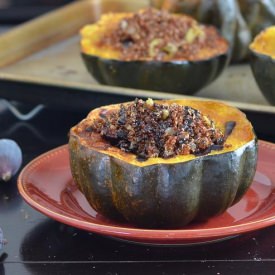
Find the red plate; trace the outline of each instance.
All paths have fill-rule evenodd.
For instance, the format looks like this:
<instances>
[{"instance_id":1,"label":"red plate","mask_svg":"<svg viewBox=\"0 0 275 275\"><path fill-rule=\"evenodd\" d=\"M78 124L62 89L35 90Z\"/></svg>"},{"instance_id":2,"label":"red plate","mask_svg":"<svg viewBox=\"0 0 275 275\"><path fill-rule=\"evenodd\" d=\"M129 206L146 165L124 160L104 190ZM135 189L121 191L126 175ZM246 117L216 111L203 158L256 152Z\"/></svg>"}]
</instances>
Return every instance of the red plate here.
<instances>
[{"instance_id":1,"label":"red plate","mask_svg":"<svg viewBox=\"0 0 275 275\"><path fill-rule=\"evenodd\" d=\"M33 207L44 214L58 221L78 228L105 235L135 242L155 244L193 244L210 242L229 238L247 232L260 229L275 224L275 144L259 141L259 156L256 175L251 186L246 194L239 203L231 207L223 214L210 219L206 222L193 224L180 229L174 230L142 229L133 227L130 223L117 223L104 217L96 212L88 203L86 199L73 182L70 170L68 150L67 145L62 146L48 152L36 158L25 167L20 174L18 180L18 187L20 193L26 201Z\"/></svg>"}]
</instances>

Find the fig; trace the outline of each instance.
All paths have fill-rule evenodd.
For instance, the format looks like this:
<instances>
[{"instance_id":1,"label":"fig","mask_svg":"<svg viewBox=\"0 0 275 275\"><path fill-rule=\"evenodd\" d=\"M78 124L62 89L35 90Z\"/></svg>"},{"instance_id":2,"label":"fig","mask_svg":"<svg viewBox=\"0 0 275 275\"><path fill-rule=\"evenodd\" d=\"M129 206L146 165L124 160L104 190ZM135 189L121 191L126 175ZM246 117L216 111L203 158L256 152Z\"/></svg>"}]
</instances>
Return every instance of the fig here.
<instances>
[{"instance_id":1,"label":"fig","mask_svg":"<svg viewBox=\"0 0 275 275\"><path fill-rule=\"evenodd\" d=\"M0 139L0 181L6 181L10 180L11 177L16 174L16 173L19 169L22 163L22 152L19 146L14 140L10 139Z\"/></svg>"}]
</instances>

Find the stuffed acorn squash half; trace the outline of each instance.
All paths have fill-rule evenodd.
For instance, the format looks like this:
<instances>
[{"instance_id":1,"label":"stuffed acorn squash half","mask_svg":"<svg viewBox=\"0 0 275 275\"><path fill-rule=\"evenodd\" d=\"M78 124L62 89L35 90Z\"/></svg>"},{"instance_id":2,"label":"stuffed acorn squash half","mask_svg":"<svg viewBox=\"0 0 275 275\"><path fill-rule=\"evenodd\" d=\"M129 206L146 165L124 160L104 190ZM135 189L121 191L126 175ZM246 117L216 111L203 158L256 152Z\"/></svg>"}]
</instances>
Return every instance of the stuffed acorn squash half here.
<instances>
[{"instance_id":1,"label":"stuffed acorn squash half","mask_svg":"<svg viewBox=\"0 0 275 275\"><path fill-rule=\"evenodd\" d=\"M83 27L81 31L81 49L84 62L88 70L99 83L110 85L149 90L154 90L190 94L194 93L213 81L224 69L228 60L229 47L227 41L219 35L218 31L212 26L202 25L189 16L172 14L151 8L132 13L112 13L104 14L98 22Z\"/></svg>"},{"instance_id":2,"label":"stuffed acorn squash half","mask_svg":"<svg viewBox=\"0 0 275 275\"><path fill-rule=\"evenodd\" d=\"M240 200L252 182L256 168L257 156L257 140L251 125L242 112L235 108L218 102L189 100L155 101L148 99L147 101L139 100L123 104L105 106L91 111L88 116L70 130L69 146L71 169L74 180L93 208L101 214L109 218L119 220L123 219L136 226L147 228L177 228L185 225L193 221L200 221L219 214Z\"/></svg>"},{"instance_id":3,"label":"stuffed acorn squash half","mask_svg":"<svg viewBox=\"0 0 275 275\"><path fill-rule=\"evenodd\" d=\"M271 104L275 105L275 25L267 28L258 34L250 45L250 49L251 55L250 63L253 74L259 87L261 91L265 97Z\"/></svg>"}]
</instances>

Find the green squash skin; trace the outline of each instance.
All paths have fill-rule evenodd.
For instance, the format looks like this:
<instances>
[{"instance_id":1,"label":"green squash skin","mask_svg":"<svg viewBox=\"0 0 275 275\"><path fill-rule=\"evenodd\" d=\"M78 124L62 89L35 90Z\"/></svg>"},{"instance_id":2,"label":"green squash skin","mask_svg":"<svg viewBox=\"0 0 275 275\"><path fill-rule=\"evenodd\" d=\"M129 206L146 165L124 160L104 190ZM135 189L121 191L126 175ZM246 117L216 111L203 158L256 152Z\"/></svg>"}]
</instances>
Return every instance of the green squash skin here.
<instances>
[{"instance_id":1,"label":"green squash skin","mask_svg":"<svg viewBox=\"0 0 275 275\"><path fill-rule=\"evenodd\" d=\"M110 190L112 190L112 183L111 176L110 161L108 156L102 155L101 158L97 158L99 153L93 150L89 150L85 147L80 145L75 137L71 137L69 142L70 154L70 164L73 177L78 187L85 196L89 202L97 212L102 214L107 217L118 220L122 219L122 217L113 204L112 194Z\"/></svg>"},{"instance_id":2,"label":"green squash skin","mask_svg":"<svg viewBox=\"0 0 275 275\"><path fill-rule=\"evenodd\" d=\"M219 55L206 60L196 61L173 61L169 62L145 61L123 61L110 59L106 59L96 56L83 53L81 54L87 69L90 73L99 83L107 85L125 87L146 90L163 91L184 94L193 94L212 82L219 76L226 66L228 62L228 57L229 53Z\"/></svg>"},{"instance_id":3,"label":"green squash skin","mask_svg":"<svg viewBox=\"0 0 275 275\"><path fill-rule=\"evenodd\" d=\"M84 146L80 144L79 137L70 134L69 147L72 174L76 183L89 201L93 208L106 217L117 219L123 217L132 224L144 228L179 228L193 221L200 221L222 213L230 206L240 200L250 185L256 171L257 153L257 142L256 138L233 152L221 153L217 155L204 155L187 162L171 164L162 164L139 167Z\"/></svg>"},{"instance_id":4,"label":"green squash skin","mask_svg":"<svg viewBox=\"0 0 275 275\"><path fill-rule=\"evenodd\" d=\"M271 104L275 105L275 59L267 55L261 54L250 50L251 54L250 59L250 64L253 74L258 85L262 93L265 97Z\"/></svg>"}]
</instances>

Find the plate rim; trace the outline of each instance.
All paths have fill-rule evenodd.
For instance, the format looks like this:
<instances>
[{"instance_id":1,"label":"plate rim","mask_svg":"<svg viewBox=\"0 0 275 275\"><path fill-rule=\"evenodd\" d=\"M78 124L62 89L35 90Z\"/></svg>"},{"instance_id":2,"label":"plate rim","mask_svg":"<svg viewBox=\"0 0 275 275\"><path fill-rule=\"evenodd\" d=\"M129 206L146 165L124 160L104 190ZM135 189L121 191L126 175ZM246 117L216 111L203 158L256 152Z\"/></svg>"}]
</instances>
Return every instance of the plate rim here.
<instances>
[{"instance_id":1,"label":"plate rim","mask_svg":"<svg viewBox=\"0 0 275 275\"><path fill-rule=\"evenodd\" d=\"M25 189L24 186L25 179L35 167L39 165L45 158L49 158L66 150L68 150L68 144L65 144L50 150L38 156L28 163L21 171L18 177L17 183L18 189L20 194L27 203L41 213L55 220L68 225L91 232L126 239L138 241L138 240L163 241L178 241L201 240L230 236L258 230L275 224L275 215L267 217L263 219L258 219L235 225L211 228L193 229L187 229L183 228L175 229L152 229L129 227L123 225L119 226L119 224L102 224L71 217L56 212L40 204L31 197ZM274 150L275 150L275 144L267 141L258 140L259 146Z\"/></svg>"}]
</instances>

